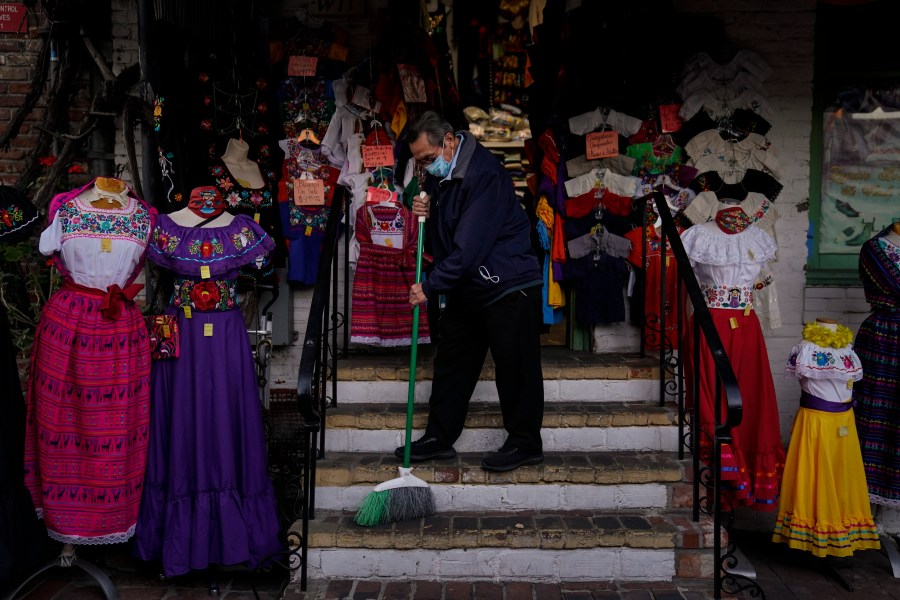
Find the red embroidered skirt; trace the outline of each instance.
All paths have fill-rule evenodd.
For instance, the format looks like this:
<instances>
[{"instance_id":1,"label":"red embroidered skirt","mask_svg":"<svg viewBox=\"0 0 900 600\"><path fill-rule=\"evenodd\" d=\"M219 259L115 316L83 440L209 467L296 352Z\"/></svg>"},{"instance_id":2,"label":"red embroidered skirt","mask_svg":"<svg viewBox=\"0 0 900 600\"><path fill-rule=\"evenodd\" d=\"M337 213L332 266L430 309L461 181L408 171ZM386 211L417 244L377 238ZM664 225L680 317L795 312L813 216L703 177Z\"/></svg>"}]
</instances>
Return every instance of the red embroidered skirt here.
<instances>
[{"instance_id":1,"label":"red embroidered skirt","mask_svg":"<svg viewBox=\"0 0 900 600\"><path fill-rule=\"evenodd\" d=\"M709 308L710 312L736 376L743 403L743 416L741 424L732 430L733 442L723 446L721 478L726 497L736 504L748 505L759 511L773 511L777 508L780 482L785 460L785 451L781 440L778 410L769 360L759 320L754 312L745 315L743 310ZM705 339L700 339L699 368L700 437L701 459L710 463L715 419L714 408L716 384L714 364ZM689 405L693 397L693 318L686 331L685 357L687 397ZM725 401L723 392L721 414L725 415Z\"/></svg>"},{"instance_id":2,"label":"red embroidered skirt","mask_svg":"<svg viewBox=\"0 0 900 600\"><path fill-rule=\"evenodd\" d=\"M150 362L148 333L138 307L131 301L123 301L118 318L108 319L99 311L104 295L64 288L55 293L44 307L35 336L27 401L25 468L26 483L39 516L43 516L50 537L64 543L95 544L120 543L129 539L134 533L142 490L149 438Z\"/></svg>"}]
</instances>

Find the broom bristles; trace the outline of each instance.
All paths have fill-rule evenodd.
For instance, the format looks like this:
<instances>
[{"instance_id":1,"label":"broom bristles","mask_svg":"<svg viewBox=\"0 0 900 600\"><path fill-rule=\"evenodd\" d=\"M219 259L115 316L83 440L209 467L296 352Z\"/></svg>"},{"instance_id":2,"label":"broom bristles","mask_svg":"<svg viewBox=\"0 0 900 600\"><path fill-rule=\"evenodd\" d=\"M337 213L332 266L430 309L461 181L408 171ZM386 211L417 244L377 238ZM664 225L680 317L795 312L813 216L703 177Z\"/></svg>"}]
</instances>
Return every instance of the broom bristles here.
<instances>
[{"instance_id":1,"label":"broom bristles","mask_svg":"<svg viewBox=\"0 0 900 600\"><path fill-rule=\"evenodd\" d=\"M436 511L433 493L430 487L399 487L377 492L371 492L363 501L354 518L355 522L360 525L369 527L387 523L421 518L434 515Z\"/></svg>"}]
</instances>

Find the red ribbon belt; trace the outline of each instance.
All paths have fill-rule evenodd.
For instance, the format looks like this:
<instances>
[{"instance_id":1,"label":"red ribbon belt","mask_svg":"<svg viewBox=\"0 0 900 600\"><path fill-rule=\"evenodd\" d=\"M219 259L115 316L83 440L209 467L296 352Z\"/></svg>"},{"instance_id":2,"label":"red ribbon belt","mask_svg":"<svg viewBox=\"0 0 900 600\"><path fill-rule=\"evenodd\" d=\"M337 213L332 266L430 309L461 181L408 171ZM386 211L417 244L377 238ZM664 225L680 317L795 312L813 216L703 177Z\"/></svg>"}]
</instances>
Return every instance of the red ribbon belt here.
<instances>
[{"instance_id":1,"label":"red ribbon belt","mask_svg":"<svg viewBox=\"0 0 900 600\"><path fill-rule=\"evenodd\" d=\"M81 285L74 282L67 281L63 283L62 289L67 289L96 296L102 296L100 310L104 317L108 319L113 320L119 317L122 311L122 306L128 302L132 302L134 298L144 287L142 284L133 284L126 286L123 290L119 285L115 284L108 287L106 291Z\"/></svg>"}]
</instances>

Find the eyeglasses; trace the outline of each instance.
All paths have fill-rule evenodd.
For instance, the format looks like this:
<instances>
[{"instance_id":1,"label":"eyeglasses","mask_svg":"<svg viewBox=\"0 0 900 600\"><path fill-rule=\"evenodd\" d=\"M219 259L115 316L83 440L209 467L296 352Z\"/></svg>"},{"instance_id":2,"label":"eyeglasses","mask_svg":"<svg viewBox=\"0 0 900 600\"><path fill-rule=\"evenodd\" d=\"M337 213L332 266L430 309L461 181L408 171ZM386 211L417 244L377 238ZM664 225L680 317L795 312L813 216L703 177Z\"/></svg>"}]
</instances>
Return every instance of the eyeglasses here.
<instances>
[{"instance_id":1,"label":"eyeglasses","mask_svg":"<svg viewBox=\"0 0 900 600\"><path fill-rule=\"evenodd\" d=\"M437 158L439 154L443 152L443 142L441 146L436 150L433 156L428 157L421 159L416 159L416 164L423 166L427 166L433 163Z\"/></svg>"}]
</instances>

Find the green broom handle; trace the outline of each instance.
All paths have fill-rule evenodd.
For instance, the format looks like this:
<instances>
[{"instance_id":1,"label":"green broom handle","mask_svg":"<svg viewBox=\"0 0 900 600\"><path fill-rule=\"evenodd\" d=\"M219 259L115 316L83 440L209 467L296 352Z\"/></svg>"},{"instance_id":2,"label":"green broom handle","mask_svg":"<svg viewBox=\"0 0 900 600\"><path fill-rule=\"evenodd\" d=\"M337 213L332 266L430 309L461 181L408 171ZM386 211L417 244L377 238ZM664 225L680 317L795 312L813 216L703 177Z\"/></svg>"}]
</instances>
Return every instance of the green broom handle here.
<instances>
[{"instance_id":1,"label":"green broom handle","mask_svg":"<svg viewBox=\"0 0 900 600\"><path fill-rule=\"evenodd\" d=\"M409 376L404 454L403 467L410 468L411 441L413 418L413 410L415 391L418 336L420 305L416 304L413 310L412 333ZM415 284L421 283L425 216L418 216L418 232L416 262Z\"/></svg>"}]
</instances>

